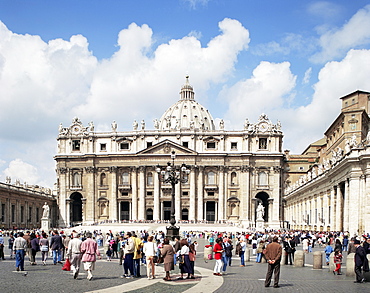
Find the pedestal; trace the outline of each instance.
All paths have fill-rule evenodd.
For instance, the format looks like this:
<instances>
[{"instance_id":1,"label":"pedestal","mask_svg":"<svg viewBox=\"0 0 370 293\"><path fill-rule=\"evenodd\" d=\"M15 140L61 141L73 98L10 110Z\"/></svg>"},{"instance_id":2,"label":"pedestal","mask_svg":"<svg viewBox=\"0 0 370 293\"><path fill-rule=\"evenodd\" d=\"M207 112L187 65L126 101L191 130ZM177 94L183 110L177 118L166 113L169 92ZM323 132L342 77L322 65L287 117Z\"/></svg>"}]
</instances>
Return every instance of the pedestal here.
<instances>
[{"instance_id":1,"label":"pedestal","mask_svg":"<svg viewBox=\"0 0 370 293\"><path fill-rule=\"evenodd\" d=\"M262 219L257 219L256 222L256 231L263 232L264 232L265 228L264 230L264 220Z\"/></svg>"},{"instance_id":2,"label":"pedestal","mask_svg":"<svg viewBox=\"0 0 370 293\"><path fill-rule=\"evenodd\" d=\"M180 239L179 236L179 231L180 227L172 226L173 225L166 227L167 230L166 237L172 240L176 237L179 239Z\"/></svg>"},{"instance_id":3,"label":"pedestal","mask_svg":"<svg viewBox=\"0 0 370 293\"><path fill-rule=\"evenodd\" d=\"M48 218L42 218L41 221L41 230L42 230L47 233L48 233L48 232L50 228L50 219Z\"/></svg>"}]
</instances>

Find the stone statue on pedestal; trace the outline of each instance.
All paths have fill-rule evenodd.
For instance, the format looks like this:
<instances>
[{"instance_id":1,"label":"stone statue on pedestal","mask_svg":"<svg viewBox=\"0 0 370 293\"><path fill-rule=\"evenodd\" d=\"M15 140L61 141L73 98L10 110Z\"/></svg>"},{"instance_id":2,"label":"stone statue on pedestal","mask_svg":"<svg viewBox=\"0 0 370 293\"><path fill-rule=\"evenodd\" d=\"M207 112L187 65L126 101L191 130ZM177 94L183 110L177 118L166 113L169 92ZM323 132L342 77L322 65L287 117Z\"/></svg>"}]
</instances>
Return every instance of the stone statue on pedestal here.
<instances>
[{"instance_id":1,"label":"stone statue on pedestal","mask_svg":"<svg viewBox=\"0 0 370 293\"><path fill-rule=\"evenodd\" d=\"M264 209L265 209L263 205L260 203L259 204L257 208L257 220L263 219L261 220L263 220L264 213Z\"/></svg>"},{"instance_id":2,"label":"stone statue on pedestal","mask_svg":"<svg viewBox=\"0 0 370 293\"><path fill-rule=\"evenodd\" d=\"M48 205L46 201L45 204L43 206L43 213L42 218L48 219L49 218L49 214L50 210Z\"/></svg>"}]
</instances>

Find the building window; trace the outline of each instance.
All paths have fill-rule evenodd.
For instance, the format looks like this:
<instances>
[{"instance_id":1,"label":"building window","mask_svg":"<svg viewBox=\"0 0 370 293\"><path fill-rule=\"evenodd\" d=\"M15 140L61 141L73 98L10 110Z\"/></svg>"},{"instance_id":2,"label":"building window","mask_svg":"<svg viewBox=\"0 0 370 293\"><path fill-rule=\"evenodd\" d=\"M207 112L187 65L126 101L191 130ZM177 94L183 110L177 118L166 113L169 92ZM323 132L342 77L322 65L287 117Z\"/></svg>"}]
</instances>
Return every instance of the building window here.
<instances>
[{"instance_id":1,"label":"building window","mask_svg":"<svg viewBox=\"0 0 370 293\"><path fill-rule=\"evenodd\" d=\"M106 143L101 143L100 146L100 150L102 151L106 151L107 150L106 147Z\"/></svg>"},{"instance_id":2,"label":"building window","mask_svg":"<svg viewBox=\"0 0 370 293\"><path fill-rule=\"evenodd\" d=\"M21 223L25 222L24 221L24 206L21 206L20 209L20 213Z\"/></svg>"},{"instance_id":3,"label":"building window","mask_svg":"<svg viewBox=\"0 0 370 293\"><path fill-rule=\"evenodd\" d=\"M208 194L207 192L208 196L214 196L214 192L208 192Z\"/></svg>"},{"instance_id":4,"label":"building window","mask_svg":"<svg viewBox=\"0 0 370 293\"><path fill-rule=\"evenodd\" d=\"M72 150L75 151L80 151L80 140L73 140L72 143Z\"/></svg>"},{"instance_id":5,"label":"building window","mask_svg":"<svg viewBox=\"0 0 370 293\"><path fill-rule=\"evenodd\" d=\"M123 143L120 143L120 150L128 150L129 148L129 143L125 142L121 142Z\"/></svg>"},{"instance_id":6,"label":"building window","mask_svg":"<svg viewBox=\"0 0 370 293\"><path fill-rule=\"evenodd\" d=\"M147 175L147 185L153 185L153 175L150 171Z\"/></svg>"},{"instance_id":7,"label":"building window","mask_svg":"<svg viewBox=\"0 0 370 293\"><path fill-rule=\"evenodd\" d=\"M33 223L32 222L32 207L29 207L29 214L28 216L29 222Z\"/></svg>"},{"instance_id":8,"label":"building window","mask_svg":"<svg viewBox=\"0 0 370 293\"><path fill-rule=\"evenodd\" d=\"M15 205L12 205L11 208L11 216L12 222L15 222Z\"/></svg>"},{"instance_id":9,"label":"building window","mask_svg":"<svg viewBox=\"0 0 370 293\"><path fill-rule=\"evenodd\" d=\"M153 144L153 142L147 142L147 148L152 146Z\"/></svg>"},{"instance_id":10,"label":"building window","mask_svg":"<svg viewBox=\"0 0 370 293\"><path fill-rule=\"evenodd\" d=\"M122 184L125 185L129 185L129 173L127 172L123 172L122 175Z\"/></svg>"},{"instance_id":11,"label":"building window","mask_svg":"<svg viewBox=\"0 0 370 293\"><path fill-rule=\"evenodd\" d=\"M215 173L211 171L209 172L208 172L207 176L209 186L210 185L214 185L216 184L215 177Z\"/></svg>"},{"instance_id":12,"label":"building window","mask_svg":"<svg viewBox=\"0 0 370 293\"><path fill-rule=\"evenodd\" d=\"M236 172L232 172L231 175L231 185L237 185L237 176Z\"/></svg>"},{"instance_id":13,"label":"building window","mask_svg":"<svg viewBox=\"0 0 370 293\"><path fill-rule=\"evenodd\" d=\"M128 196L128 192L122 192L122 196Z\"/></svg>"},{"instance_id":14,"label":"building window","mask_svg":"<svg viewBox=\"0 0 370 293\"><path fill-rule=\"evenodd\" d=\"M100 176L100 185L103 186L107 185L107 177L105 173L102 173Z\"/></svg>"},{"instance_id":15,"label":"building window","mask_svg":"<svg viewBox=\"0 0 370 293\"><path fill-rule=\"evenodd\" d=\"M39 208L36 208L36 222L40 221L39 220Z\"/></svg>"},{"instance_id":16,"label":"building window","mask_svg":"<svg viewBox=\"0 0 370 293\"><path fill-rule=\"evenodd\" d=\"M209 149L215 149L216 147L216 143L214 142L207 142L206 146L208 150Z\"/></svg>"},{"instance_id":17,"label":"building window","mask_svg":"<svg viewBox=\"0 0 370 293\"><path fill-rule=\"evenodd\" d=\"M148 191L147 194L147 196L151 197L152 195L153 197L153 192L152 191Z\"/></svg>"},{"instance_id":18,"label":"building window","mask_svg":"<svg viewBox=\"0 0 370 293\"><path fill-rule=\"evenodd\" d=\"M267 174L264 172L259 172L258 175L258 185L267 185Z\"/></svg>"},{"instance_id":19,"label":"building window","mask_svg":"<svg viewBox=\"0 0 370 293\"><path fill-rule=\"evenodd\" d=\"M188 148L188 142L182 142L182 145L187 148Z\"/></svg>"},{"instance_id":20,"label":"building window","mask_svg":"<svg viewBox=\"0 0 370 293\"><path fill-rule=\"evenodd\" d=\"M237 142L231 142L231 150L237 150Z\"/></svg>"},{"instance_id":21,"label":"building window","mask_svg":"<svg viewBox=\"0 0 370 293\"><path fill-rule=\"evenodd\" d=\"M5 204L2 204L1 211L2 209L2 217L1 218L2 222L5 222Z\"/></svg>"},{"instance_id":22,"label":"building window","mask_svg":"<svg viewBox=\"0 0 370 293\"><path fill-rule=\"evenodd\" d=\"M260 138L259 141L259 149L267 149L267 138Z\"/></svg>"},{"instance_id":23,"label":"building window","mask_svg":"<svg viewBox=\"0 0 370 293\"><path fill-rule=\"evenodd\" d=\"M182 192L182 196L187 197L188 196L188 192L187 191L183 191L185 192Z\"/></svg>"}]
</instances>

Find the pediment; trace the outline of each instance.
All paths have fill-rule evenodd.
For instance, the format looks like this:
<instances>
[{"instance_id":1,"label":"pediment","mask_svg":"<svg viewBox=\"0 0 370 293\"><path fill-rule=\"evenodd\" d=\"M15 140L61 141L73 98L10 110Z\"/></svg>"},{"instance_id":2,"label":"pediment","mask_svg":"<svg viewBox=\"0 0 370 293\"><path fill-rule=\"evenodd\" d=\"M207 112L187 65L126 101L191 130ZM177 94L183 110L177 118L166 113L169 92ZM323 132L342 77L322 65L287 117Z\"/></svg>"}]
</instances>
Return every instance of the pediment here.
<instances>
[{"instance_id":1,"label":"pediment","mask_svg":"<svg viewBox=\"0 0 370 293\"><path fill-rule=\"evenodd\" d=\"M172 151L175 151L176 154L180 154L195 155L197 154L197 152L178 144L173 142L169 140L165 140L152 146L145 149L137 153L138 155L155 154L171 154Z\"/></svg>"}]
</instances>

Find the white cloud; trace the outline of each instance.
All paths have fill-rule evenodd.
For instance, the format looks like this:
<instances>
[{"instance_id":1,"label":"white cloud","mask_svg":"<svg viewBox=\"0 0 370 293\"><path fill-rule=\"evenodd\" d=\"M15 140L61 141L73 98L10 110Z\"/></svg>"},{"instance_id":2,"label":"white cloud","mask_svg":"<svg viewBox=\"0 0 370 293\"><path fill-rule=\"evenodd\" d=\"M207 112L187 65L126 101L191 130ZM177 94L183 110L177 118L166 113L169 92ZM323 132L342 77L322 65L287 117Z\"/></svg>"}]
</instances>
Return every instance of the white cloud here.
<instances>
[{"instance_id":1,"label":"white cloud","mask_svg":"<svg viewBox=\"0 0 370 293\"><path fill-rule=\"evenodd\" d=\"M210 0L182 0L189 5L191 9L196 9L198 5L199 6L206 6Z\"/></svg>"},{"instance_id":2,"label":"white cloud","mask_svg":"<svg viewBox=\"0 0 370 293\"><path fill-rule=\"evenodd\" d=\"M10 176L13 184L16 180L20 180L22 182L20 183L26 182L29 184L31 184L39 181L39 177L37 175L37 168L27 163L22 161L21 159L17 158L9 163L9 167L4 170L4 176Z\"/></svg>"},{"instance_id":3,"label":"white cloud","mask_svg":"<svg viewBox=\"0 0 370 293\"><path fill-rule=\"evenodd\" d=\"M240 81L228 89L224 89L221 96L226 98L229 102L229 108L225 117L233 121L234 125L238 123L239 127L235 126L235 128L241 129L244 120L247 118L251 121L256 120L262 112L268 115L283 106L285 96L291 93L296 83L296 77L290 72L290 63L288 62L278 63L262 62L254 69L252 78Z\"/></svg>"},{"instance_id":4,"label":"white cloud","mask_svg":"<svg viewBox=\"0 0 370 293\"><path fill-rule=\"evenodd\" d=\"M370 4L361 9L346 23L340 28L330 30L322 34L319 41L321 49L321 51L313 55L310 60L316 63L320 63L340 57L341 57L351 48L355 48L370 43Z\"/></svg>"},{"instance_id":5,"label":"white cloud","mask_svg":"<svg viewBox=\"0 0 370 293\"><path fill-rule=\"evenodd\" d=\"M312 67L311 67L307 69L304 75L304 77L302 83L304 84L308 84L310 80L312 73Z\"/></svg>"}]
</instances>

